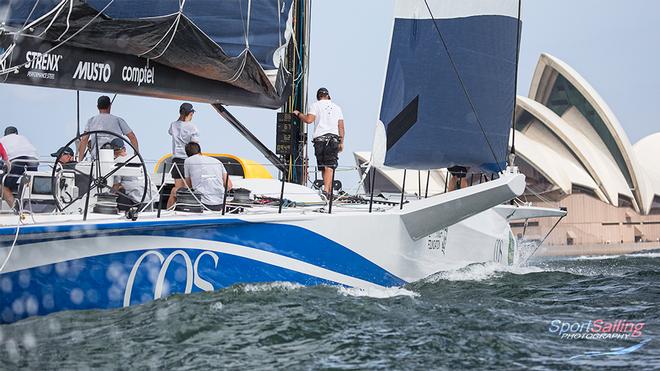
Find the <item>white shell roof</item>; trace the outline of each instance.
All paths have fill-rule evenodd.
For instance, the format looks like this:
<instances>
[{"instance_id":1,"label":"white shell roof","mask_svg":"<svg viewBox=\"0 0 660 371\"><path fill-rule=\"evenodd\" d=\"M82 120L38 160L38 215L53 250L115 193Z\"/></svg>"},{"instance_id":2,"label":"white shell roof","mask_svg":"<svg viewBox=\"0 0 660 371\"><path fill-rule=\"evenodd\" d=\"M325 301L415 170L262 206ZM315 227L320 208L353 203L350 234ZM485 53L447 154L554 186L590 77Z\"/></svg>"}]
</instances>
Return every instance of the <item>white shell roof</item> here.
<instances>
[{"instance_id":1,"label":"white shell roof","mask_svg":"<svg viewBox=\"0 0 660 371\"><path fill-rule=\"evenodd\" d=\"M584 169L592 182L606 196L606 200L615 205L618 204L619 193L634 200L634 196L620 170L603 142L588 124L583 125L580 112L572 108L563 115L568 116L567 120L560 117L548 108L539 103L528 98L518 96L517 104L538 119L525 129L525 135L539 142L544 143L555 153L554 158L562 158L575 165L562 170L570 175L571 182L578 184L578 179L584 183ZM558 163L553 166L566 167L564 163ZM579 172L574 170L578 165L583 171Z\"/></svg>"},{"instance_id":2,"label":"white shell roof","mask_svg":"<svg viewBox=\"0 0 660 371\"><path fill-rule=\"evenodd\" d=\"M660 166L658 163L658 159L660 159L660 132L646 137L637 142L633 147L638 160L645 172L654 194L660 196Z\"/></svg>"},{"instance_id":3,"label":"white shell roof","mask_svg":"<svg viewBox=\"0 0 660 371\"><path fill-rule=\"evenodd\" d=\"M531 84L529 96L532 100L542 101L544 92L549 88L544 83L543 78L545 71L549 68L557 72L569 81L593 107L604 123L607 129L612 136L623 158L626 168L630 175L633 186L634 199L644 213L648 213L652 203L654 193L651 189L651 185L638 161L631 144L613 112L592 86L577 72L564 62L544 52L540 57ZM620 183L616 180L611 179L603 182L608 191L606 193L611 194L614 188L618 190L619 186L612 183ZM564 121L570 121L574 124L573 120L580 119L576 114L578 110L569 110L564 115ZM588 139L593 139L591 133L586 133ZM618 176L605 175L607 177L618 178ZM618 169L618 173L623 176L622 170ZM608 157L613 159L612 154L608 154ZM597 149L602 153L602 148ZM628 195L630 192L621 194Z\"/></svg>"}]
</instances>

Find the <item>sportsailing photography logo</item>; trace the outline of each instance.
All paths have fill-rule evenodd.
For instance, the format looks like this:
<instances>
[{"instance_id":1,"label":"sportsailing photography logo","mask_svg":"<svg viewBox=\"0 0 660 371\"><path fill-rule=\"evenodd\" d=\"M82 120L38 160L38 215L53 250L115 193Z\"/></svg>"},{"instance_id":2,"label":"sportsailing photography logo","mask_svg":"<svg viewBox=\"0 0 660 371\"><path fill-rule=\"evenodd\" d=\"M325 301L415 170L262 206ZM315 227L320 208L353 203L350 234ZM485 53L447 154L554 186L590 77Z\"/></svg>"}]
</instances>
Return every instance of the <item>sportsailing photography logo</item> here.
<instances>
[{"instance_id":1,"label":"sportsailing photography logo","mask_svg":"<svg viewBox=\"0 0 660 371\"><path fill-rule=\"evenodd\" d=\"M564 321L557 319L550 322L548 331L561 337L561 339L585 339L589 340L596 339L620 339L627 340L641 337L645 326L645 322L638 321L616 320L612 321L601 319L582 321Z\"/></svg>"}]
</instances>

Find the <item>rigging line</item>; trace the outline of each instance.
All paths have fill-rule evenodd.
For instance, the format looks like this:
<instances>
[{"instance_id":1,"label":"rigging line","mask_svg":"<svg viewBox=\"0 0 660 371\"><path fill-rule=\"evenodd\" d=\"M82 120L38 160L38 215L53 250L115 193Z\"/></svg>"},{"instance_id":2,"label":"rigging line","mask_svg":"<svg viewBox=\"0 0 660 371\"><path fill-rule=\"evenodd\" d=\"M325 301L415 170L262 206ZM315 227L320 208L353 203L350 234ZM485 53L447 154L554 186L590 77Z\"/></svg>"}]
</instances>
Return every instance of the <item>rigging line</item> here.
<instances>
[{"instance_id":1,"label":"rigging line","mask_svg":"<svg viewBox=\"0 0 660 371\"><path fill-rule=\"evenodd\" d=\"M514 78L513 110L512 117L512 144L511 148L510 153L515 156L516 152L515 147L515 134L516 130L515 125L515 110L517 98L518 70L520 50L521 38L521 6L522 0L518 0L517 27L516 57L515 68L516 72ZM509 165L513 166L513 163L509 164Z\"/></svg>"},{"instance_id":2,"label":"rigging line","mask_svg":"<svg viewBox=\"0 0 660 371\"><path fill-rule=\"evenodd\" d=\"M427 0L424 0L425 4L430 15L436 30L445 50L453 70L455 74L458 79L463 91L474 114L477 122L480 128L497 166L500 171L502 171L499 161L496 154L484 129L480 119L477 112L476 108L469 94L461 76L455 63L453 59L443 36L440 30L436 20L432 12Z\"/></svg>"},{"instance_id":3,"label":"rigging line","mask_svg":"<svg viewBox=\"0 0 660 371\"><path fill-rule=\"evenodd\" d=\"M252 4L252 0L248 0L247 19L246 31L245 36L245 40L246 48L249 49L249 42L250 26L251 10Z\"/></svg>"},{"instance_id":4,"label":"rigging line","mask_svg":"<svg viewBox=\"0 0 660 371\"><path fill-rule=\"evenodd\" d=\"M175 37L180 23L181 15L183 13L179 13L176 18L174 30L172 31L172 35L170 39L166 45L165 46L161 53L154 57L148 59L157 59L159 58L166 52L173 41Z\"/></svg>"},{"instance_id":5,"label":"rigging line","mask_svg":"<svg viewBox=\"0 0 660 371\"><path fill-rule=\"evenodd\" d=\"M278 21L278 36L279 46L282 46L282 37L281 18L281 14L282 10L281 5L281 0L279 0L277 1L278 9L277 15Z\"/></svg>"},{"instance_id":6,"label":"rigging line","mask_svg":"<svg viewBox=\"0 0 660 371\"><path fill-rule=\"evenodd\" d=\"M56 13L51 20L48 25L38 36L40 37L44 34L50 29L54 22L60 14L67 0L62 0L53 10L57 9Z\"/></svg>"},{"instance_id":7,"label":"rigging line","mask_svg":"<svg viewBox=\"0 0 660 371\"><path fill-rule=\"evenodd\" d=\"M14 41L16 40L17 36L21 34L23 30L25 30L27 23L32 16L40 0L36 0L28 16L25 20L19 32L14 35Z\"/></svg>"},{"instance_id":8,"label":"rigging line","mask_svg":"<svg viewBox=\"0 0 660 371\"><path fill-rule=\"evenodd\" d=\"M153 47L142 53L137 56L141 57L148 53L152 52L155 49L160 45L170 32L174 29L173 35L165 49L166 51L174 37L174 33L175 33L179 23L182 14L181 11L180 11L172 24L161 38ZM154 58L159 58L162 54L157 57Z\"/></svg>"},{"instance_id":9,"label":"rigging line","mask_svg":"<svg viewBox=\"0 0 660 371\"><path fill-rule=\"evenodd\" d=\"M99 12L87 23L81 28L66 39L45 52L42 54L48 54L63 45L81 32L87 27L106 10L114 1L115 0L112 0Z\"/></svg>"},{"instance_id":10,"label":"rigging line","mask_svg":"<svg viewBox=\"0 0 660 371\"><path fill-rule=\"evenodd\" d=\"M56 40L56 41L60 41L63 36L67 33L70 27L70 17L72 13L73 5L73 0L70 0L69 7L69 9L66 20L66 27L65 29Z\"/></svg>"}]
</instances>

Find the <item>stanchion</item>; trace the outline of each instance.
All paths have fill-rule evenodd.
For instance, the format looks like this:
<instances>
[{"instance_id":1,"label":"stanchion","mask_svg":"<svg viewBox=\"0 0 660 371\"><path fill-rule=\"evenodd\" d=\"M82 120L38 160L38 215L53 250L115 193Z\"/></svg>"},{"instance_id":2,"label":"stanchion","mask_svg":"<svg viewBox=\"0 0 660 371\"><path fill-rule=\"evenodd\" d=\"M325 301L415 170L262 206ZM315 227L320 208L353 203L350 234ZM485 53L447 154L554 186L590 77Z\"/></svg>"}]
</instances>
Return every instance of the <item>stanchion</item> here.
<instances>
[{"instance_id":1,"label":"stanchion","mask_svg":"<svg viewBox=\"0 0 660 371\"><path fill-rule=\"evenodd\" d=\"M370 195L369 213L373 212L372 211L374 193L375 181L376 171L375 169L372 165L370 168L370 172L372 172L372 174L370 174L371 178Z\"/></svg>"},{"instance_id":2,"label":"stanchion","mask_svg":"<svg viewBox=\"0 0 660 371\"><path fill-rule=\"evenodd\" d=\"M328 213L331 214L332 210L333 200L334 187L335 173L335 168L332 168L332 177L330 190L329 195L330 198L329 203L329 209Z\"/></svg>"},{"instance_id":3,"label":"stanchion","mask_svg":"<svg viewBox=\"0 0 660 371\"><path fill-rule=\"evenodd\" d=\"M159 191L159 201L158 205L157 218L160 218L161 214L163 200L163 196ZM161 191L165 190L164 189L165 171L166 166L166 162L164 160L163 163L162 176L160 188L161 186Z\"/></svg>"},{"instance_id":4,"label":"stanchion","mask_svg":"<svg viewBox=\"0 0 660 371\"><path fill-rule=\"evenodd\" d=\"M428 197L428 193L430 177L430 170L428 170L427 173L427 179L426 183L425 194L424 198L426 198Z\"/></svg>"},{"instance_id":5,"label":"stanchion","mask_svg":"<svg viewBox=\"0 0 660 371\"><path fill-rule=\"evenodd\" d=\"M228 190L227 188L228 188L229 175L225 170L225 177L226 175L224 182L224 190L222 208L222 215L225 215L226 209L226 202Z\"/></svg>"},{"instance_id":6,"label":"stanchion","mask_svg":"<svg viewBox=\"0 0 660 371\"><path fill-rule=\"evenodd\" d=\"M278 213L281 214L282 212L283 201L283 197L285 185L286 175L284 171L282 171L282 175L281 180L282 178L280 196L279 200L279 204Z\"/></svg>"},{"instance_id":7,"label":"stanchion","mask_svg":"<svg viewBox=\"0 0 660 371\"><path fill-rule=\"evenodd\" d=\"M405 190L406 179L407 169L404 169L403 182L401 193L400 210L404 209L403 208L403 205Z\"/></svg>"}]
</instances>

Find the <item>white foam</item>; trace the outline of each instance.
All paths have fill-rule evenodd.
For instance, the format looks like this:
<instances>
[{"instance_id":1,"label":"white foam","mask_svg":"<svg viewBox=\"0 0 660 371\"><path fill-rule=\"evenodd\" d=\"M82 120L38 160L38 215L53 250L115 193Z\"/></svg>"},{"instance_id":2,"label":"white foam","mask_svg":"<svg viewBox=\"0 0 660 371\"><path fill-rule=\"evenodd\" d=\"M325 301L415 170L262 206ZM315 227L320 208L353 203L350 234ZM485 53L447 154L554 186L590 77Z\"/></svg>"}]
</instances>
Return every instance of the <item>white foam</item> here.
<instances>
[{"instance_id":1,"label":"white foam","mask_svg":"<svg viewBox=\"0 0 660 371\"><path fill-rule=\"evenodd\" d=\"M505 266L501 264L493 262L489 262L485 263L480 263L472 264L462 268L454 270L441 272L428 277L423 280L424 282L433 283L443 280L452 281L481 281L497 277L502 273L510 273L518 275L533 273L544 272L542 268L530 266Z\"/></svg>"},{"instance_id":2,"label":"white foam","mask_svg":"<svg viewBox=\"0 0 660 371\"><path fill-rule=\"evenodd\" d=\"M296 283L282 281L265 283L252 284L248 284L240 286L239 289L245 292L250 292L248 293L257 292L273 291L277 290L282 291L287 291L299 289L304 287L303 285Z\"/></svg>"},{"instance_id":3,"label":"white foam","mask_svg":"<svg viewBox=\"0 0 660 371\"><path fill-rule=\"evenodd\" d=\"M372 298L383 299L401 296L416 297L421 296L417 293L400 287L382 287L360 288L339 286L338 291L341 295L357 297L368 297Z\"/></svg>"},{"instance_id":4,"label":"white foam","mask_svg":"<svg viewBox=\"0 0 660 371\"><path fill-rule=\"evenodd\" d=\"M660 252L655 252L651 253L637 253L624 255L627 257L632 257L655 258L660 258Z\"/></svg>"}]
</instances>

